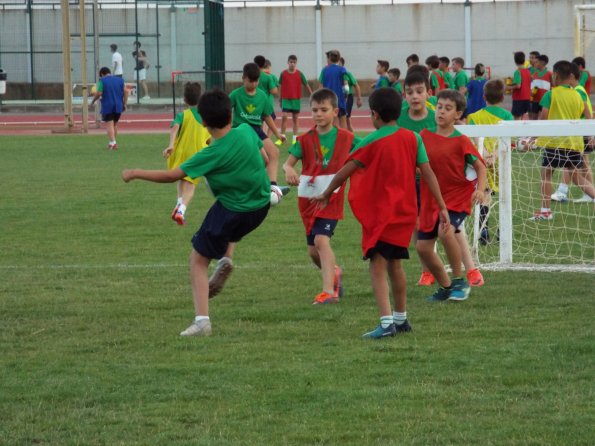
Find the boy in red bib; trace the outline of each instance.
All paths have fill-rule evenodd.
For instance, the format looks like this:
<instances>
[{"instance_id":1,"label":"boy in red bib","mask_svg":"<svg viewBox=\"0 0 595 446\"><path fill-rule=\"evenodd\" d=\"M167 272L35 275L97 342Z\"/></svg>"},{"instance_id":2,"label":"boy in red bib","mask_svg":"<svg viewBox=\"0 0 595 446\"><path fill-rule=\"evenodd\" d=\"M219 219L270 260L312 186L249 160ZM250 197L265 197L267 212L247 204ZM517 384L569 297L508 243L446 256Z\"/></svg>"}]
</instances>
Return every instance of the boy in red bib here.
<instances>
[{"instance_id":1,"label":"boy in red bib","mask_svg":"<svg viewBox=\"0 0 595 446\"><path fill-rule=\"evenodd\" d=\"M409 258L408 247L417 221L416 168L420 169L422 177L430 189L441 210L440 217L444 230L448 230L448 215L434 173L430 167L422 140L417 133L398 127L396 122L401 112L401 96L392 88L381 88L373 92L369 99L372 123L377 130L366 137L357 145L345 165L336 175L322 194L313 199L323 206L329 204L334 191L351 177L351 183L348 197L353 213L362 226L362 248L364 259L369 259L372 286L380 315L380 324L373 330L364 334L364 338L379 339L410 331L411 327L407 320L406 305L406 279L401 260ZM387 275L391 285L396 311L391 313L389 284Z\"/></svg>"},{"instance_id":2,"label":"boy in red bib","mask_svg":"<svg viewBox=\"0 0 595 446\"><path fill-rule=\"evenodd\" d=\"M355 143L354 135L348 131L334 126L333 122L339 111L337 96L332 90L323 88L313 93L310 101L315 127L297 138L297 141L290 150L290 154L283 167L288 184L298 186L298 206L305 229L309 254L314 264L320 268L323 281L323 289L314 299L313 304L337 303L343 294L342 281L342 269L335 264L335 256L329 243L338 221L343 219L344 197L344 185L334 191L328 205L323 209L310 200L322 192L345 163ZM297 174L294 167L300 160L302 164L301 176Z\"/></svg>"}]
</instances>

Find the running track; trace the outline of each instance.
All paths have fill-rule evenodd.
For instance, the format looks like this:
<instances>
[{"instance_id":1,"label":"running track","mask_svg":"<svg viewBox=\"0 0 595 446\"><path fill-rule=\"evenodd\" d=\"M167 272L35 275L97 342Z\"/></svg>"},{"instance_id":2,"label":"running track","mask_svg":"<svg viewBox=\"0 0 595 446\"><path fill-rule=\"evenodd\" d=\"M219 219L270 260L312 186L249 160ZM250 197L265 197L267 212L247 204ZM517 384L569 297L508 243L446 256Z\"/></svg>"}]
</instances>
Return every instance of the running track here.
<instances>
[{"instance_id":1,"label":"running track","mask_svg":"<svg viewBox=\"0 0 595 446\"><path fill-rule=\"evenodd\" d=\"M51 134L53 130L63 127L63 115L59 114L0 114L0 135L44 135ZM162 112L158 113L123 113L118 126L119 133L167 133L172 119L172 113ZM352 125L356 131L373 131L368 110L358 110L353 112ZM302 112L300 119L300 131L304 131L314 126L313 121L306 112ZM89 121L89 134L101 134L105 132L104 127L96 128L95 123ZM75 127L79 132L82 127L81 115L75 117ZM281 119L279 114L276 121L276 125L280 128ZM288 122L288 131L291 130L292 123L290 118Z\"/></svg>"}]
</instances>

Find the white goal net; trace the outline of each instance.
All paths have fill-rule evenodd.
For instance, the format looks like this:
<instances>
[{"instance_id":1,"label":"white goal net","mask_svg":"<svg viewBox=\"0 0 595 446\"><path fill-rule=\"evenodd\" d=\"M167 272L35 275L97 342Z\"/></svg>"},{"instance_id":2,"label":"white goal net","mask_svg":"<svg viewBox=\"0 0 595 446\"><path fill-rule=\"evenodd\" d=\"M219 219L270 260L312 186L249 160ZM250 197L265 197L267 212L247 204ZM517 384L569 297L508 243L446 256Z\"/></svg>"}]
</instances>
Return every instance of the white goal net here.
<instances>
[{"instance_id":1,"label":"white goal net","mask_svg":"<svg viewBox=\"0 0 595 446\"><path fill-rule=\"evenodd\" d=\"M484 269L576 270L595 273L595 202L589 202L582 189L574 184L569 184L566 199L559 201L551 200L552 219L532 220L535 212L540 212L543 205L542 198L547 195L542 192L542 170L543 146L554 141L563 147L568 137L579 136L580 140L595 135L595 120L581 121L525 121L503 122L497 125L458 126L459 131L474 139L480 151L485 150L486 144L497 152L495 165L487 167L497 173L499 191L493 195L488 214L477 205L474 215L468 221L466 229L475 260ZM562 180L564 169L556 168L553 172L549 197L554 193ZM584 164L583 173L595 167L595 154L582 154ZM567 170L576 179L576 168Z\"/></svg>"}]
</instances>

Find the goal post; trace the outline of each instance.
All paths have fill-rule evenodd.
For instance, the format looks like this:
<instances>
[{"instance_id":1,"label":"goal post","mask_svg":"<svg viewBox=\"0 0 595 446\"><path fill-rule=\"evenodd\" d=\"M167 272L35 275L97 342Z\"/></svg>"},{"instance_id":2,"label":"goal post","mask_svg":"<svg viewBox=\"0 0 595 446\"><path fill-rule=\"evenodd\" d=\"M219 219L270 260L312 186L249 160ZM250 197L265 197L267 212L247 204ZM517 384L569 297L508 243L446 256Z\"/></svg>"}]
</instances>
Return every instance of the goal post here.
<instances>
[{"instance_id":1,"label":"goal post","mask_svg":"<svg viewBox=\"0 0 595 446\"><path fill-rule=\"evenodd\" d=\"M475 210L466 229L475 259L483 269L516 269L581 271L595 273L595 203L552 202L553 221L531 221L530 216L541 206L541 171L542 149L539 144L547 138L588 137L595 135L595 120L566 121L562 120L542 121L504 121L497 125L467 125L457 126L458 130L474 140L480 149L487 138L494 142L498 154L496 166L499 177L499 191L493 198L488 215L482 222L479 210ZM491 225L497 222L498 230L492 232L492 243L480 245L482 229L487 229L491 213ZM556 190L558 176L562 174L562 169L553 169L560 172L552 177L552 192ZM576 186L570 186L575 199L584 193ZM593 160L591 155L590 163L592 168Z\"/></svg>"}]
</instances>

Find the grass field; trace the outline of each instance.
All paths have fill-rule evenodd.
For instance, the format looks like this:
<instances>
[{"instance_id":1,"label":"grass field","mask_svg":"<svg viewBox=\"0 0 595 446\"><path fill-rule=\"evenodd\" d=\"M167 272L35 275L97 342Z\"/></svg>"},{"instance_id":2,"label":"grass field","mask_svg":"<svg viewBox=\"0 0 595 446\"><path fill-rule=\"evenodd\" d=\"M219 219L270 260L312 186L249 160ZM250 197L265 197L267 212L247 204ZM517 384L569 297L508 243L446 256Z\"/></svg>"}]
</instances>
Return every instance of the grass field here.
<instances>
[{"instance_id":1,"label":"grass field","mask_svg":"<svg viewBox=\"0 0 595 446\"><path fill-rule=\"evenodd\" d=\"M211 302L212 338L186 339L177 335L193 318L187 263L191 236L213 200L201 186L187 214L189 225L179 228L168 218L175 199L175 186L139 182L124 185L119 176L123 167L162 168L160 154L168 136L120 136L118 152L107 152L104 137L0 137L0 250L0 445L444 445L591 445L595 437L594 382L594 275L574 273L485 272L486 286L473 290L469 300L461 304L428 304L424 299L431 291L414 286L420 270L415 254L406 265L412 333L377 342L360 340L360 335L378 323L365 263L360 260L360 230L350 213L338 227L333 243L339 263L345 267L346 296L338 306L312 307L311 300L320 290L320 275L308 260L294 193L270 213L263 226L240 243L235 260L237 267L221 295Z\"/></svg>"}]
</instances>

